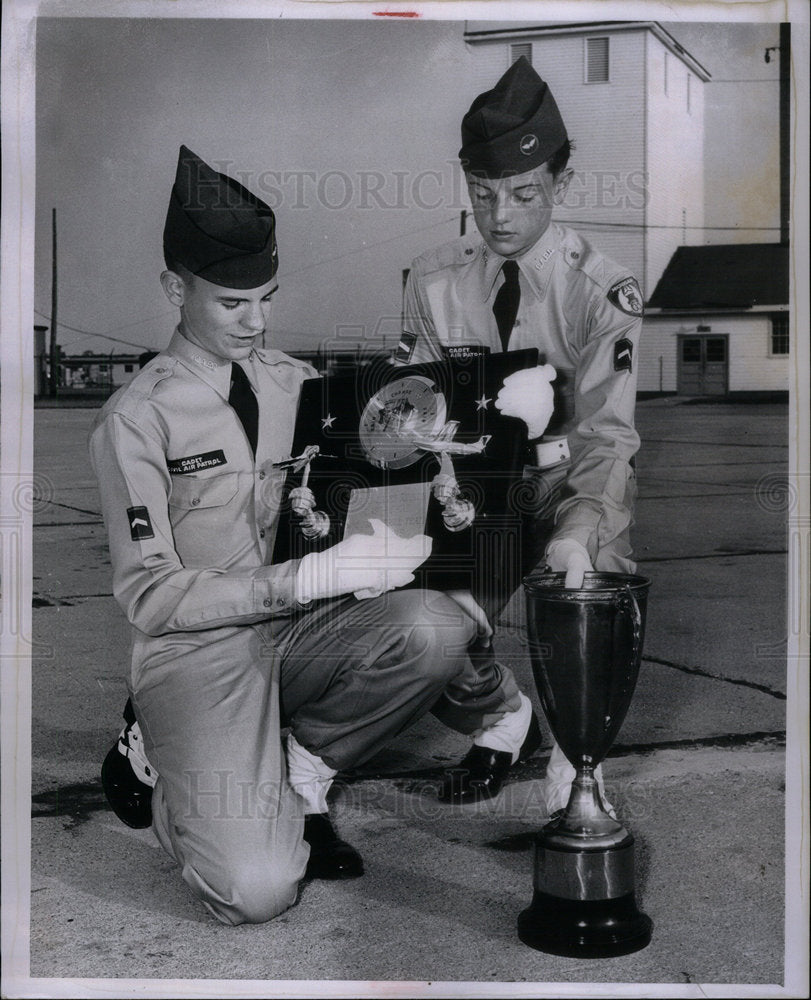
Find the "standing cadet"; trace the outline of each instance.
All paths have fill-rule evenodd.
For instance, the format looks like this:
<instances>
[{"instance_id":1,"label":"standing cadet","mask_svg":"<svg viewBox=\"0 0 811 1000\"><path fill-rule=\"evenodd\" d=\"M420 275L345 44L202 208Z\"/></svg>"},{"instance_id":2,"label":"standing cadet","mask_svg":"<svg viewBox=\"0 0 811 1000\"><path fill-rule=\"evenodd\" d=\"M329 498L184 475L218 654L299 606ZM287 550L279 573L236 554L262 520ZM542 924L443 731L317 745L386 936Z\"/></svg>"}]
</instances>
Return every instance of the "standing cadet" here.
<instances>
[{"instance_id":1,"label":"standing cadet","mask_svg":"<svg viewBox=\"0 0 811 1000\"><path fill-rule=\"evenodd\" d=\"M635 359L642 320L642 294L627 269L602 255L577 233L551 221L554 206L562 204L573 171L567 167L571 146L558 107L548 87L523 56L509 68L493 89L477 97L463 120L461 157L479 235L462 237L420 256L412 264L406 290L404 333L397 359L401 364L431 361L455 354L539 348L541 361L555 368L555 412L546 432L533 439L528 472L535 486L535 509L523 556L524 573L545 562L553 571L566 572L566 586L580 587L586 570L633 572L629 537L635 488L632 459L640 443L634 424L636 385ZM565 807L574 771L555 745L544 785L549 812ZM471 780L487 768L486 758L475 749L447 779L447 798L464 802L471 797ZM544 389L548 369L541 368L516 374L509 381L509 402L514 408ZM503 686L505 711L515 708L515 682L503 667L490 674L489 689ZM487 607L491 621L501 608Z\"/></svg>"},{"instance_id":2,"label":"standing cadet","mask_svg":"<svg viewBox=\"0 0 811 1000\"><path fill-rule=\"evenodd\" d=\"M447 596L426 590L397 591L428 554L428 538L400 539L377 521L371 535L353 535L327 551L275 566L270 562L283 474L274 464L289 457L301 381L315 374L307 364L255 345L265 331L278 263L273 213L265 204L182 146L164 232L163 291L181 313L171 344L104 405L91 433L90 448L109 536L115 595L134 628L127 727L105 763L104 785L120 816L135 826L151 819L157 838L181 867L182 877L213 914L225 923L262 922L292 905L302 876L337 878L363 874L359 853L337 836L328 818L325 794L338 769L359 765L431 707L449 682L469 667L466 649L475 635L476 624ZM145 780L145 795L127 800L126 774ZM282 724L291 727L284 752L280 735ZM362 591L378 595L358 601L351 594Z\"/></svg>"}]
</instances>

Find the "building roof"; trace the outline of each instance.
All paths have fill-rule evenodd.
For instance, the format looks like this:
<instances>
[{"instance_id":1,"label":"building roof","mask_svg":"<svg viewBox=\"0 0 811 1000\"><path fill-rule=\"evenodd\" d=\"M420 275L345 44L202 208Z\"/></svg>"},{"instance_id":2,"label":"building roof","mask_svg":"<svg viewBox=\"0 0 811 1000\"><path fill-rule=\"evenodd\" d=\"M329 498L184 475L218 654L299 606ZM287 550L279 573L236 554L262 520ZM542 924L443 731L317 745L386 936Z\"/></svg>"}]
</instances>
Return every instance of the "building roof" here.
<instances>
[{"instance_id":1,"label":"building roof","mask_svg":"<svg viewBox=\"0 0 811 1000\"><path fill-rule=\"evenodd\" d=\"M497 38L513 41L530 40L535 37L569 34L593 34L597 32L615 32L639 30L649 30L672 52L685 63L700 78L706 81L711 79L710 72L676 40L658 21L604 21L568 23L562 22L494 22L468 21L464 34L465 41L471 43L482 41L491 41Z\"/></svg>"},{"instance_id":2,"label":"building roof","mask_svg":"<svg viewBox=\"0 0 811 1000\"><path fill-rule=\"evenodd\" d=\"M649 307L663 309L744 308L768 305L787 305L789 296L789 249L786 245L770 243L678 247L648 302Z\"/></svg>"}]
</instances>

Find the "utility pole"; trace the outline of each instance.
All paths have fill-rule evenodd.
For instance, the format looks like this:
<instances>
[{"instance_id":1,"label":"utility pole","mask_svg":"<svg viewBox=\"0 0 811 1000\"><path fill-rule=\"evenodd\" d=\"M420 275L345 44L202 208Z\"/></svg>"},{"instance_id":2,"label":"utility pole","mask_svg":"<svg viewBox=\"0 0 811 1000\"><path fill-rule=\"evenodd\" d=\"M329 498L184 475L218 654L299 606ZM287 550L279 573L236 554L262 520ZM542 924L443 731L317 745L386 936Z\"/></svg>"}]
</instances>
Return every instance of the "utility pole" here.
<instances>
[{"instance_id":1,"label":"utility pole","mask_svg":"<svg viewBox=\"0 0 811 1000\"><path fill-rule=\"evenodd\" d=\"M58 366L59 368L57 341L57 236L56 209L52 208L52 291L50 345L50 365L49 394L52 398L57 396L59 377Z\"/></svg>"},{"instance_id":2,"label":"utility pole","mask_svg":"<svg viewBox=\"0 0 811 1000\"><path fill-rule=\"evenodd\" d=\"M790 222L790 142L791 121L790 98L790 23L781 23L779 27L779 90L780 112L780 207L781 245L789 246Z\"/></svg>"}]
</instances>

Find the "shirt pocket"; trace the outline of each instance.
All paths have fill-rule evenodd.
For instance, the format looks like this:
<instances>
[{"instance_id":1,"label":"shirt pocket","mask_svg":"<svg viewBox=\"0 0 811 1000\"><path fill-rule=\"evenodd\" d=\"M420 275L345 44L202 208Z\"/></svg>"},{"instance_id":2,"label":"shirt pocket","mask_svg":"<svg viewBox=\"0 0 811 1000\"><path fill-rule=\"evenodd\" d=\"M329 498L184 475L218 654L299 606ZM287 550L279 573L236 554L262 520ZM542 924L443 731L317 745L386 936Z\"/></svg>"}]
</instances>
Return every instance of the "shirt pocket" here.
<instances>
[{"instance_id":1,"label":"shirt pocket","mask_svg":"<svg viewBox=\"0 0 811 1000\"><path fill-rule=\"evenodd\" d=\"M171 493L169 499L169 506L179 512L226 506L236 496L238 489L238 472L230 472L207 477L179 476L173 477Z\"/></svg>"}]
</instances>

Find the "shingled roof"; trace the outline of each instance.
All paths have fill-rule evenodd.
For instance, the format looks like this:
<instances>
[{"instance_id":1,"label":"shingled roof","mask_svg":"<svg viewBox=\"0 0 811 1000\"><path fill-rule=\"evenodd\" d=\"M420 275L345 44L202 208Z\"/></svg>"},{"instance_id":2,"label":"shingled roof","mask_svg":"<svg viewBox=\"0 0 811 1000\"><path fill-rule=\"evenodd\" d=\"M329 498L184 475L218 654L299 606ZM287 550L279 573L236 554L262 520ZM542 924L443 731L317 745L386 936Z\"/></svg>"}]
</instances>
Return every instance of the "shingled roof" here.
<instances>
[{"instance_id":1,"label":"shingled roof","mask_svg":"<svg viewBox=\"0 0 811 1000\"><path fill-rule=\"evenodd\" d=\"M653 309L750 308L754 306L787 305L789 292L789 247L781 244L763 243L678 247L647 304Z\"/></svg>"}]
</instances>

